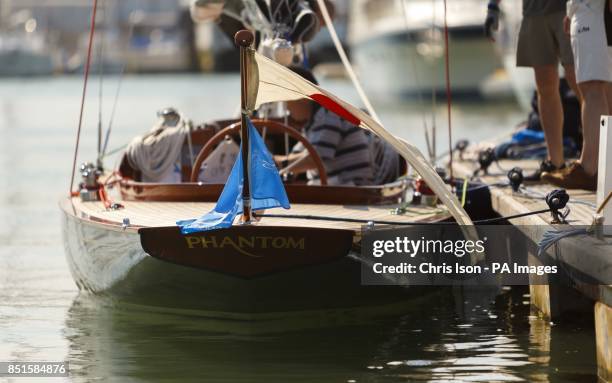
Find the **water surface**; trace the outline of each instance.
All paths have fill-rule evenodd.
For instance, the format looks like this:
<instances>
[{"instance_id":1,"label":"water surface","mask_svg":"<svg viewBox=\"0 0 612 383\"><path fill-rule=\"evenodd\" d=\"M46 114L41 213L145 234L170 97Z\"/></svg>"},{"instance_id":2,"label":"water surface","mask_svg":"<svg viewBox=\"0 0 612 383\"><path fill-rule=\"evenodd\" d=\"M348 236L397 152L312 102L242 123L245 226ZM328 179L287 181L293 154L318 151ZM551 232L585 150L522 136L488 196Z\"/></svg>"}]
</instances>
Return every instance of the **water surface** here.
<instances>
[{"instance_id":1,"label":"water surface","mask_svg":"<svg viewBox=\"0 0 612 383\"><path fill-rule=\"evenodd\" d=\"M254 333L223 323L124 305L96 297L78 294L65 263L57 201L68 191L82 79L74 76L49 79L0 80L0 320L0 360L69 360L72 371L72 380L137 382L158 381L256 382L327 382L490 381L582 382L595 381L594 334L586 324L555 325L530 315L524 290L505 291L496 299L496 291L442 291L425 303L416 300L409 313L366 324L354 318L331 328L302 330L285 333ZM135 135L147 131L155 121L155 110L172 105L197 122L234 115L239 102L239 78L231 76L154 76L126 77L113 123L111 149L125 144ZM498 135L522 120L523 114L511 103L491 104L471 103L453 107L453 132L455 139L467 137L472 141ZM431 124L431 106L418 104L375 105L388 128L424 149L423 120ZM79 161L94 160L98 109L98 82L94 79L90 85ZM106 78L104 83L102 109L106 127L118 79ZM447 146L444 104L436 108L440 152ZM354 103L357 99L349 85L341 82L322 83ZM117 158L108 158L107 166L113 165Z\"/></svg>"}]
</instances>

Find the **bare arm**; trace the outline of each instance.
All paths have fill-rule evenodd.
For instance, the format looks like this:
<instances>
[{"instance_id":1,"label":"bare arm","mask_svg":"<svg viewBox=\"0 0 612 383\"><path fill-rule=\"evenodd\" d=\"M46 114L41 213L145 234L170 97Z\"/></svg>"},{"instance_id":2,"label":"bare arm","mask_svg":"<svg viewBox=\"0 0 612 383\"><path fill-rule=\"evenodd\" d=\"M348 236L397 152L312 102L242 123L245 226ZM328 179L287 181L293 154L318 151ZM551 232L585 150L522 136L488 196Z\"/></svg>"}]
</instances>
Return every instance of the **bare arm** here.
<instances>
[{"instance_id":1,"label":"bare arm","mask_svg":"<svg viewBox=\"0 0 612 383\"><path fill-rule=\"evenodd\" d=\"M313 159L306 150L304 152L297 154L299 156L289 165L285 168L280 171L280 175L287 174L291 172L296 174L300 174L305 172L309 170L313 170L316 169L316 165Z\"/></svg>"},{"instance_id":2,"label":"bare arm","mask_svg":"<svg viewBox=\"0 0 612 383\"><path fill-rule=\"evenodd\" d=\"M286 161L287 162L292 162L302 157L303 156L302 152L298 152L296 153L290 153L286 155L274 155L274 159L276 164L281 164Z\"/></svg>"}]
</instances>

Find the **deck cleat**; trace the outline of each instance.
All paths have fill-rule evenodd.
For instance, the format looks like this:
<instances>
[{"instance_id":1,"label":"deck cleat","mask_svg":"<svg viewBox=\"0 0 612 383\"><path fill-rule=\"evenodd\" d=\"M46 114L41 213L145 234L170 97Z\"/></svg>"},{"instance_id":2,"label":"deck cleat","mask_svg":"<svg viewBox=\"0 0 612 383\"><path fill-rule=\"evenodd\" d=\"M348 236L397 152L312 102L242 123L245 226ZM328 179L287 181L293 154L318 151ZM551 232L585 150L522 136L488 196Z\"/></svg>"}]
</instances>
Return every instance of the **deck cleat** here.
<instances>
[{"instance_id":1,"label":"deck cleat","mask_svg":"<svg viewBox=\"0 0 612 383\"><path fill-rule=\"evenodd\" d=\"M507 175L509 181L513 191L518 192L524 180L523 169L519 167L515 167L509 171Z\"/></svg>"},{"instance_id":2,"label":"deck cleat","mask_svg":"<svg viewBox=\"0 0 612 383\"><path fill-rule=\"evenodd\" d=\"M125 207L125 206L119 203L112 203L109 208L111 210L117 210L124 209Z\"/></svg>"},{"instance_id":3,"label":"deck cleat","mask_svg":"<svg viewBox=\"0 0 612 383\"><path fill-rule=\"evenodd\" d=\"M478 154L478 161L480 168L475 171L473 175L477 175L481 171L484 175L488 175L488 169L493 162L495 161L496 157L493 148L486 148L488 149L481 150Z\"/></svg>"},{"instance_id":4,"label":"deck cleat","mask_svg":"<svg viewBox=\"0 0 612 383\"><path fill-rule=\"evenodd\" d=\"M552 218L551 224L567 224L566 217L569 215L570 211L569 207L566 206L570 199L569 195L565 189L557 189L552 191L546 196L545 200L551 212ZM565 209L562 211L560 210Z\"/></svg>"},{"instance_id":5,"label":"deck cleat","mask_svg":"<svg viewBox=\"0 0 612 383\"><path fill-rule=\"evenodd\" d=\"M80 184L80 188L79 193L80 197L83 202L98 201L100 200L99 193L100 186L98 180L101 174L101 173L93 163L83 163L80 167L80 172L82 177L82 181Z\"/></svg>"},{"instance_id":6,"label":"deck cleat","mask_svg":"<svg viewBox=\"0 0 612 383\"><path fill-rule=\"evenodd\" d=\"M465 139L462 139L457 142L455 146L455 150L459 152L459 159L463 161L464 160L463 155L469 144L469 141Z\"/></svg>"}]
</instances>

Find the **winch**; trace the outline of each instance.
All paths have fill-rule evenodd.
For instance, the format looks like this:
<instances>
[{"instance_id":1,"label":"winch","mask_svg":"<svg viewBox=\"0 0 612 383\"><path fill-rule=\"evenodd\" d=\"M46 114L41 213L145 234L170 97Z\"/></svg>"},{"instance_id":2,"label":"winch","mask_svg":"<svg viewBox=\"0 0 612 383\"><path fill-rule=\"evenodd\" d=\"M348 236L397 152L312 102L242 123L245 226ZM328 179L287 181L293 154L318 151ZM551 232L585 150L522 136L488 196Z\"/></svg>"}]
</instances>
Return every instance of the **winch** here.
<instances>
[{"instance_id":1,"label":"winch","mask_svg":"<svg viewBox=\"0 0 612 383\"><path fill-rule=\"evenodd\" d=\"M423 204L429 206L434 206L438 203L438 199L434 192L429 188L424 179L418 178L415 182L414 186L414 190L412 203L416 205L419 204Z\"/></svg>"},{"instance_id":2,"label":"winch","mask_svg":"<svg viewBox=\"0 0 612 383\"><path fill-rule=\"evenodd\" d=\"M79 170L82 177L82 181L80 184L80 188L79 193L81 200L85 202L96 201L100 201L99 191L100 187L98 180L101 174L100 170L91 162L86 162L81 165Z\"/></svg>"}]
</instances>

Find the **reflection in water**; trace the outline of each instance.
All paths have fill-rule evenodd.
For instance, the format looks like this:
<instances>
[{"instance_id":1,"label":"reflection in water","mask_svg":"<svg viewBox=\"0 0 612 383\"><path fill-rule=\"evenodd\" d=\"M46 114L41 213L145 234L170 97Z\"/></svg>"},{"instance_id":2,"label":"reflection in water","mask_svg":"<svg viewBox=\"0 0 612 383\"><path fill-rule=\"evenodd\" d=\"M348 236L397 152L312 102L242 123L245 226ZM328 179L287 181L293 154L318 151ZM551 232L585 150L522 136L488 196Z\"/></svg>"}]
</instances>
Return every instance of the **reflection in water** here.
<instances>
[{"instance_id":1,"label":"reflection in water","mask_svg":"<svg viewBox=\"0 0 612 383\"><path fill-rule=\"evenodd\" d=\"M551 350L551 324L529 314L529 307L523 304L522 291L507 291L492 302L490 294L475 292L435 295L425 306L421 301L410 313L364 324L354 318L351 324L287 332L249 331L254 328L244 323L229 323L208 318L152 311L148 308L128 306L104 298L81 295L76 298L68 314L65 335L69 342L69 357L73 377L94 378L114 377L123 381L161 381L168 380L220 382L372 382L419 381L514 382L593 381L594 355L576 355L564 370L549 367L555 360L555 350ZM458 315L453 301L458 299L466 309ZM558 352L565 354L570 344L559 344ZM578 348L593 344L586 335Z\"/></svg>"}]
</instances>

